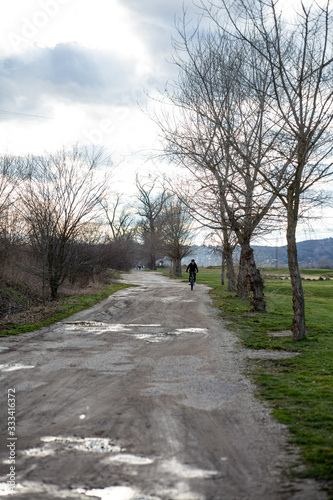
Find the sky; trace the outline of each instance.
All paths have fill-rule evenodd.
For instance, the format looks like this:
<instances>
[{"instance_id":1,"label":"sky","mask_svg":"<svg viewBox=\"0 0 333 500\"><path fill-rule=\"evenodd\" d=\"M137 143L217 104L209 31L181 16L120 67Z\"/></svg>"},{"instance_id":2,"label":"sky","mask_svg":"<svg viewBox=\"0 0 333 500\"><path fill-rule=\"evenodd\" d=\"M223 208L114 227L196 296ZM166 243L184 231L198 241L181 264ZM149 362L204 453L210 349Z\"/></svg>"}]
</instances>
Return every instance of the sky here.
<instances>
[{"instance_id":1,"label":"sky","mask_svg":"<svg viewBox=\"0 0 333 500\"><path fill-rule=\"evenodd\" d=\"M147 161L147 153L158 147L158 130L145 111L147 102L152 107L152 101L147 98L147 93L153 95L165 86L166 81L176 76L174 65L170 64L172 47L171 38L175 33L175 19L182 16L183 0L10 0L0 0L0 153L24 154L29 153L39 154L77 143L92 144L105 147L119 165L118 174L119 190L131 192L135 173L145 172L154 166ZM328 237L333 236L329 225L333 220L326 219L319 234L319 225L315 235L308 228L301 239ZM187 5L190 18L195 19L196 9L190 0ZM278 238L282 241L280 233L272 236L270 243Z\"/></svg>"},{"instance_id":2,"label":"sky","mask_svg":"<svg viewBox=\"0 0 333 500\"><path fill-rule=\"evenodd\" d=\"M2 150L6 149L12 152L41 152L80 141L102 145L120 155L127 155L146 147L152 140L153 123L139 107L145 108L146 92L164 84L170 72L170 65L166 62L171 46L171 33L175 13L181 12L183 3L179 0L57 0L14 0L0 3L0 62L1 66L0 99L0 142Z\"/></svg>"}]
</instances>

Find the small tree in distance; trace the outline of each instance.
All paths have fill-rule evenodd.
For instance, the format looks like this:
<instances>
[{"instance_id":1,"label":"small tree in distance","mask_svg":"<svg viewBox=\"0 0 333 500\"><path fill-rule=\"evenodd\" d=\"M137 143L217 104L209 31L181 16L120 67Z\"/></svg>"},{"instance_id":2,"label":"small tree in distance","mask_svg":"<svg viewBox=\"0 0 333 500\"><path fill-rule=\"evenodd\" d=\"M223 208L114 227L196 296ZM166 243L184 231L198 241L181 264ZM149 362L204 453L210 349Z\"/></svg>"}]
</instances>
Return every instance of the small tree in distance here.
<instances>
[{"instance_id":1,"label":"small tree in distance","mask_svg":"<svg viewBox=\"0 0 333 500\"><path fill-rule=\"evenodd\" d=\"M162 256L163 252L162 228L163 226L163 213L167 201L171 195L167 190L164 184L160 185L160 190L156 192L157 178L152 179L145 184L141 183L137 175L136 184L138 191L137 198L138 202L137 209L137 214L141 219L138 224L139 235L143 244L144 252L146 254L148 267L153 270L156 270L156 261L158 257Z\"/></svg>"},{"instance_id":2,"label":"small tree in distance","mask_svg":"<svg viewBox=\"0 0 333 500\"><path fill-rule=\"evenodd\" d=\"M191 217L188 209L179 199L172 197L167 200L163 213L162 237L163 241L163 248L166 256L170 259L171 263L170 271L172 275L182 277L181 260L190 253L192 240L191 235Z\"/></svg>"}]
</instances>

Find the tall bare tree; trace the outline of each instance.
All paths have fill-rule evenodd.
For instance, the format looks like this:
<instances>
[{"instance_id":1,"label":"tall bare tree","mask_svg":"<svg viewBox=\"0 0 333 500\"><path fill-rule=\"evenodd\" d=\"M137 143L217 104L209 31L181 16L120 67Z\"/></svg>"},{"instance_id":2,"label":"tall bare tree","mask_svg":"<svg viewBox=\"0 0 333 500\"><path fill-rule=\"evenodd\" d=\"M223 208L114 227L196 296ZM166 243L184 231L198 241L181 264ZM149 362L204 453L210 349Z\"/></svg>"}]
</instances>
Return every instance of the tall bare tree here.
<instances>
[{"instance_id":1,"label":"tall bare tree","mask_svg":"<svg viewBox=\"0 0 333 500\"><path fill-rule=\"evenodd\" d=\"M297 258L296 233L302 202L317 202L319 193L312 195L316 185L332 175L332 157L333 142L332 131L333 109L333 58L332 23L333 19L330 0L320 5L315 2L308 6L301 2L297 6L297 12L292 22L283 17L281 1L238 0L231 6L224 0L203 6L205 13L209 15L219 30L228 34L231 43L241 41L244 46L250 47L267 62L271 82L270 91L271 100L269 115L272 119L272 127L276 128L276 123L282 124L284 133L280 135L281 141L276 151L276 159L261 169L261 174L271 189L279 198L285 209L287 216L287 225L288 261L293 293L293 340L302 340L305 336L305 309L304 296ZM278 186L275 179L279 179Z\"/></svg>"},{"instance_id":2,"label":"tall bare tree","mask_svg":"<svg viewBox=\"0 0 333 500\"><path fill-rule=\"evenodd\" d=\"M267 62L250 49L245 53L241 46L230 46L228 38L222 33L212 34L202 33L198 30L195 35L187 33L187 26L185 21L178 31L180 39L176 48L176 62L179 68L179 78L169 98L177 108L173 121L164 117L159 123L166 142L166 150L172 159L177 160L199 180L203 179L218 201L216 208L223 223L222 227L227 227L235 233L242 250L241 259L246 265L245 279L249 281L252 294L253 310L264 311L266 306L263 290L264 284L255 262L253 250L250 243L254 235L265 228L268 222L268 215L275 206L277 194L268 192L264 185L265 181L260 174L260 167L270 160L270 152L272 145L277 138L277 132L272 133L265 114L267 108L266 97L271 81L267 76ZM250 87L245 85L252 78L256 78L256 84ZM246 285L240 286L241 280L239 275L238 290ZM253 65L248 64L253 59Z\"/></svg>"}]
</instances>

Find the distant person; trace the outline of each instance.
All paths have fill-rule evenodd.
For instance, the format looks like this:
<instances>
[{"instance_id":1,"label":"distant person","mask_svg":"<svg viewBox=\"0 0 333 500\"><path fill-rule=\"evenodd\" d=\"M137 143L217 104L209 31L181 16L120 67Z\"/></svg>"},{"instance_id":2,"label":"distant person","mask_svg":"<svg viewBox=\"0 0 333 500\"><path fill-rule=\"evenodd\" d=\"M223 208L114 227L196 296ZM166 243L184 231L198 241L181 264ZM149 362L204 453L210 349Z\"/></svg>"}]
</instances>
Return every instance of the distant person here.
<instances>
[{"instance_id":1,"label":"distant person","mask_svg":"<svg viewBox=\"0 0 333 500\"><path fill-rule=\"evenodd\" d=\"M199 271L196 263L194 259L191 259L191 261L188 265L186 269L186 272L189 272L189 285L190 283L190 278L192 272L194 275L194 285L196 285L196 273L200 272Z\"/></svg>"}]
</instances>

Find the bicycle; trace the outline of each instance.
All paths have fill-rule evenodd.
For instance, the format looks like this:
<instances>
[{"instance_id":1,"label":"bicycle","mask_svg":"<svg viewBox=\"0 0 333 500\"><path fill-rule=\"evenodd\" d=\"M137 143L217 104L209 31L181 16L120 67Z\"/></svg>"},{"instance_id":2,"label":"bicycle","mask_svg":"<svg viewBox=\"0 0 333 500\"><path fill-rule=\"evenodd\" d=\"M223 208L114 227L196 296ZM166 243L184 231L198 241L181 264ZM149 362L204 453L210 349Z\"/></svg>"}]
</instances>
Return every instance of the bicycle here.
<instances>
[{"instance_id":1,"label":"bicycle","mask_svg":"<svg viewBox=\"0 0 333 500\"><path fill-rule=\"evenodd\" d=\"M191 290L193 290L194 282L195 284L195 274L197 273L193 272L190 271L189 274L190 275L189 278L189 282L191 286Z\"/></svg>"}]
</instances>

